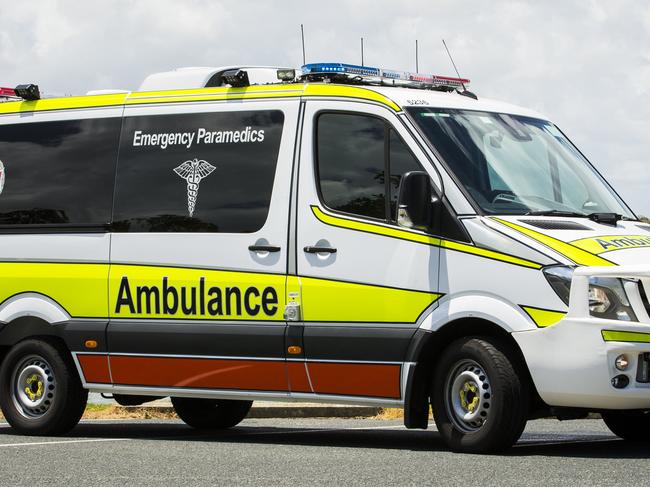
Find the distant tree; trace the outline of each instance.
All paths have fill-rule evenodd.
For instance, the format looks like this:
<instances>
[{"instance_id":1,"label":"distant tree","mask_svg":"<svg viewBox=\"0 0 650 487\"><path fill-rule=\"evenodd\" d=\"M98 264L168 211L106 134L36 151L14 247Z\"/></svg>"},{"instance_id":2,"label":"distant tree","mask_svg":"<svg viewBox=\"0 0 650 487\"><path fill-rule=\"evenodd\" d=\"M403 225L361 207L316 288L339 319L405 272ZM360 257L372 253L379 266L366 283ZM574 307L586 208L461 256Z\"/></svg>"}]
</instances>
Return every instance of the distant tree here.
<instances>
[{"instance_id":1,"label":"distant tree","mask_svg":"<svg viewBox=\"0 0 650 487\"><path fill-rule=\"evenodd\" d=\"M650 218L647 217L642 215L639 215L639 220L646 223L650 223Z\"/></svg>"}]
</instances>

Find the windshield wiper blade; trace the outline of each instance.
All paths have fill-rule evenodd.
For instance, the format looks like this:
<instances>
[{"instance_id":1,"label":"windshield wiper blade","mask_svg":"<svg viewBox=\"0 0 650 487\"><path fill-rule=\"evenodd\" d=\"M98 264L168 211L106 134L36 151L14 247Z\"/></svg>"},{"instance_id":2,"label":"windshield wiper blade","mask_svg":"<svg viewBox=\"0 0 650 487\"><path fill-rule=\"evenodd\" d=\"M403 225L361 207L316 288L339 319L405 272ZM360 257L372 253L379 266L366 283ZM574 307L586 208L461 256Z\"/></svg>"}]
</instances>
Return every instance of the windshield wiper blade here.
<instances>
[{"instance_id":1,"label":"windshield wiper blade","mask_svg":"<svg viewBox=\"0 0 650 487\"><path fill-rule=\"evenodd\" d=\"M599 223L616 226L617 222L623 218L622 214L612 213L594 213L588 214L588 218L593 221Z\"/></svg>"},{"instance_id":2,"label":"windshield wiper blade","mask_svg":"<svg viewBox=\"0 0 650 487\"><path fill-rule=\"evenodd\" d=\"M590 216L586 214L577 212L558 210L540 210L538 211L530 211L524 214L526 215L535 216L556 216L573 217L577 217L586 218Z\"/></svg>"}]
</instances>

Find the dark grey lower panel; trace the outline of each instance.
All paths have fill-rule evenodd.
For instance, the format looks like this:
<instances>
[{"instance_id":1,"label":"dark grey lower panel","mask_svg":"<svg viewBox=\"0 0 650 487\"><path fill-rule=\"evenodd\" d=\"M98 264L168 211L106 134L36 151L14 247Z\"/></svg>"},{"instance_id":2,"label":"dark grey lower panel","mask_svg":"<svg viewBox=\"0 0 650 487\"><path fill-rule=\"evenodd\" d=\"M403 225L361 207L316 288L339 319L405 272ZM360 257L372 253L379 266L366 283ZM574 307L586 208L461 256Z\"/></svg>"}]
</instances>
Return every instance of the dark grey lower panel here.
<instances>
[{"instance_id":1,"label":"dark grey lower panel","mask_svg":"<svg viewBox=\"0 0 650 487\"><path fill-rule=\"evenodd\" d=\"M313 360L372 361L385 362L403 362L416 328L405 328L373 327L366 325L350 324L337 326L329 325L313 325L306 323L304 329L304 346L306 359Z\"/></svg>"},{"instance_id":2,"label":"dark grey lower panel","mask_svg":"<svg viewBox=\"0 0 650 487\"><path fill-rule=\"evenodd\" d=\"M285 323L271 324L255 324L248 322L205 322L195 323L191 322L133 321L110 322L108 329L109 347L111 353L195 355L273 358L284 358L284 342Z\"/></svg>"}]
</instances>

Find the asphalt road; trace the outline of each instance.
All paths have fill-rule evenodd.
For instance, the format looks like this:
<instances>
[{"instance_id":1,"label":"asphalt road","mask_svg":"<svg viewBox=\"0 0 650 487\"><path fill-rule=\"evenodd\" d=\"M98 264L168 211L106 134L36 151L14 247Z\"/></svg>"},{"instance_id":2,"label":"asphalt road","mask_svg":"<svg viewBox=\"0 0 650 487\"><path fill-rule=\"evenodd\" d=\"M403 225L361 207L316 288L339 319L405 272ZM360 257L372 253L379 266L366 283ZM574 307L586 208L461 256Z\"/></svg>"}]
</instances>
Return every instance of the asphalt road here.
<instances>
[{"instance_id":1,"label":"asphalt road","mask_svg":"<svg viewBox=\"0 0 650 487\"><path fill-rule=\"evenodd\" d=\"M225 485L286 486L321 485L354 486L450 485L466 487L471 485L518 486L524 485L563 486L577 485L602 486L650 485L650 444L628 444L612 436L600 420L560 422L553 420L531 421L519 444L507 454L495 456L461 455L447 451L435 431L407 431L396 421L361 419L252 419L227 432L209 435L195 431L176 421L85 421L66 437L44 438L17 436L5 423L0 423L0 486L9 486L178 485Z\"/></svg>"}]
</instances>

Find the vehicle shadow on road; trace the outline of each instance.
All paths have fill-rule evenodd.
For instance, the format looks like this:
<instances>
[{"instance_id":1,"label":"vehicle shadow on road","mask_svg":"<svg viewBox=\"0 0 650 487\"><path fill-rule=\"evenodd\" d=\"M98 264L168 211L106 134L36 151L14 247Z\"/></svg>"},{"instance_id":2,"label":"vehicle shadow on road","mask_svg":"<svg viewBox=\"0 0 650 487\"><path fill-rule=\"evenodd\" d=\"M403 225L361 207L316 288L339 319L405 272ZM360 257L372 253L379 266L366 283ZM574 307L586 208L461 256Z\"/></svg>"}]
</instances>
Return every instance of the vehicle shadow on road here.
<instances>
[{"instance_id":1,"label":"vehicle shadow on road","mask_svg":"<svg viewBox=\"0 0 650 487\"><path fill-rule=\"evenodd\" d=\"M320 427L250 426L242 425L226 431L197 431L179 422L150 422L140 423L115 421L108 423L83 422L64 438L70 439L127 439L147 441L172 441L280 445L374 449L413 451L450 452L438 433L434 431L390 429L380 429L374 426L368 427L342 428ZM620 459L637 459L650 458L650 443L627 443L611 436L601 435L538 435L525 433L517 446L500 455L513 457L524 456L533 456ZM8 425L0 425L0 435L16 436Z\"/></svg>"}]
</instances>

